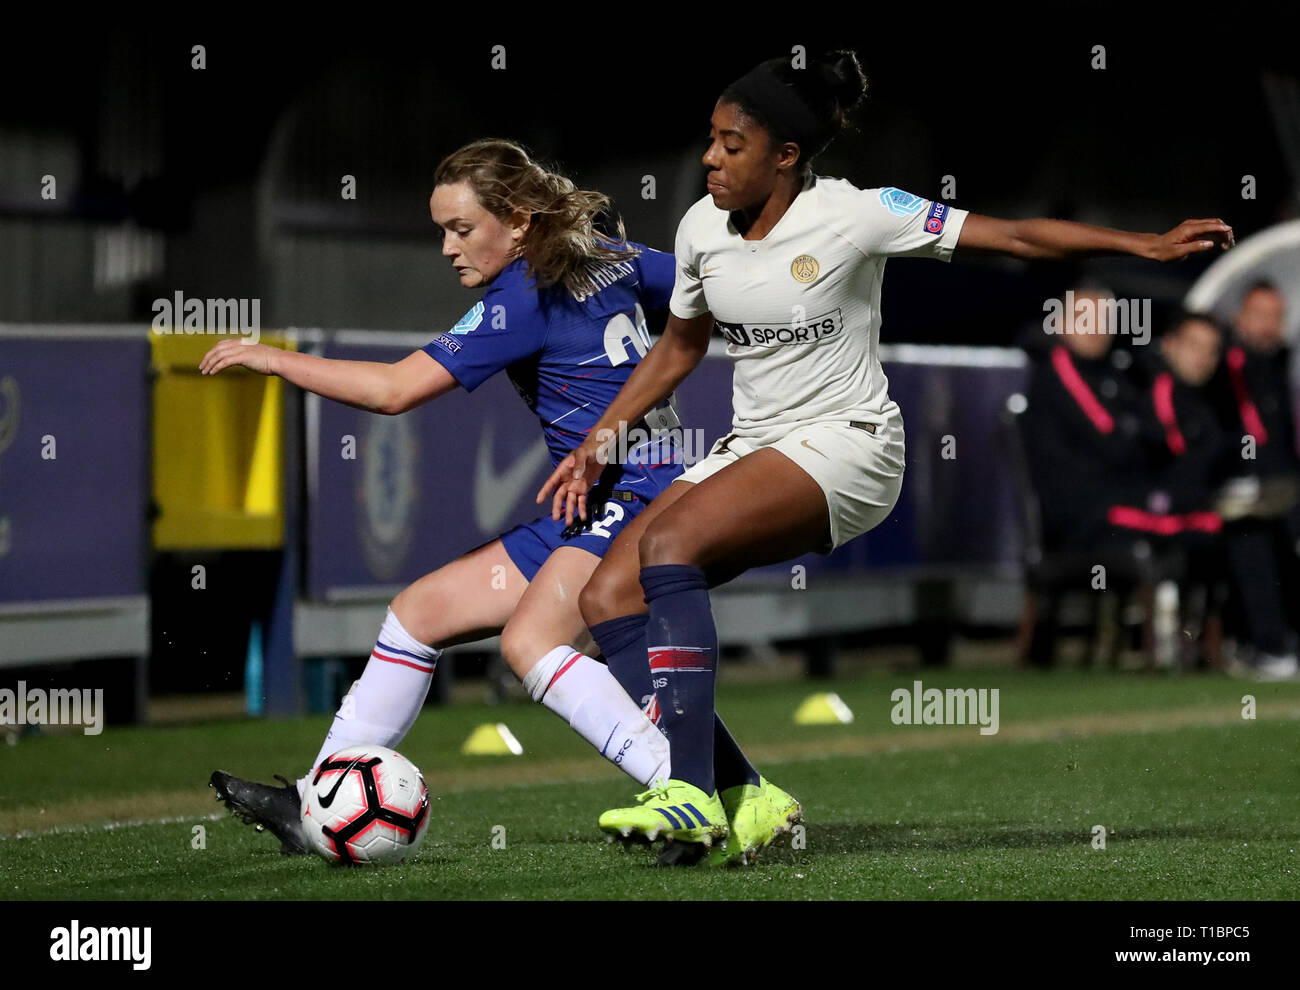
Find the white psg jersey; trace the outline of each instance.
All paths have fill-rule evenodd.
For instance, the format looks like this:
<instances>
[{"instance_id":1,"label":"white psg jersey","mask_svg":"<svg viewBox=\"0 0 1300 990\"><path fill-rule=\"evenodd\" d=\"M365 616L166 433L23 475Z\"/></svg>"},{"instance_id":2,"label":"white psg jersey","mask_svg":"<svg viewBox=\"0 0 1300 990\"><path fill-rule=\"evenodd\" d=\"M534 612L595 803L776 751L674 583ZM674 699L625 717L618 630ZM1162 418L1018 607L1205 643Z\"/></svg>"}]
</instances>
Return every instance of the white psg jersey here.
<instances>
[{"instance_id":1,"label":"white psg jersey","mask_svg":"<svg viewBox=\"0 0 1300 990\"><path fill-rule=\"evenodd\" d=\"M677 275L669 309L683 320L711 312L735 363L733 382L733 433L767 441L803 423L850 419L881 424L897 412L878 358L881 282L887 256L923 256L949 260L968 212L891 188L862 190L842 179L810 175L800 193L765 239L747 242L709 195L694 204L681 221L676 240Z\"/></svg>"}]
</instances>

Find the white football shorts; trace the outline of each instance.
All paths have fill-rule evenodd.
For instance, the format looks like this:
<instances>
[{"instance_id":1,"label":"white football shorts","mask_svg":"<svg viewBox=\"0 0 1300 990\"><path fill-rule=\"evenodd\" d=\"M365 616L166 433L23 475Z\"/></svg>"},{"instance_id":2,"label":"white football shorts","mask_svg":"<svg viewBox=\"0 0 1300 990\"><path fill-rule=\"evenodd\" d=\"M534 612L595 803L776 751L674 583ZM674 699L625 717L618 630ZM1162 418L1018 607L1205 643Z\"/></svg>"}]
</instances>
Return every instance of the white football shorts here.
<instances>
[{"instance_id":1,"label":"white football shorts","mask_svg":"<svg viewBox=\"0 0 1300 990\"><path fill-rule=\"evenodd\" d=\"M716 442L704 458L690 467L676 480L698 484L743 456L770 446L797 463L823 490L829 510L831 545L820 552L829 552L886 520L899 498L904 468L904 433L901 415L896 413L883 424L837 421L819 422L798 426L779 436L761 441L729 434Z\"/></svg>"}]
</instances>

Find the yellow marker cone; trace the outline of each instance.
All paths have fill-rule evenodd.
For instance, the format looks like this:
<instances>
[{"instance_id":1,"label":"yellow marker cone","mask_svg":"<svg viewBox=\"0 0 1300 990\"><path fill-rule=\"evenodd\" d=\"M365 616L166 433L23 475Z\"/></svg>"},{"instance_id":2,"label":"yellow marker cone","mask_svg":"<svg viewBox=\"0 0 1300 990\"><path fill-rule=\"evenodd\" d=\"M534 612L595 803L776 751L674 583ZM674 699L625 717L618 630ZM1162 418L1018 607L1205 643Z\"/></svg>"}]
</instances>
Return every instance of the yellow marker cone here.
<instances>
[{"instance_id":1,"label":"yellow marker cone","mask_svg":"<svg viewBox=\"0 0 1300 990\"><path fill-rule=\"evenodd\" d=\"M470 735L461 748L462 753L468 755L520 755L523 751L522 746L504 723L485 723L479 725Z\"/></svg>"},{"instance_id":2,"label":"yellow marker cone","mask_svg":"<svg viewBox=\"0 0 1300 990\"><path fill-rule=\"evenodd\" d=\"M802 725L847 724L853 721L853 713L836 693L821 693L810 696L803 701L794 714L794 724Z\"/></svg>"}]
</instances>

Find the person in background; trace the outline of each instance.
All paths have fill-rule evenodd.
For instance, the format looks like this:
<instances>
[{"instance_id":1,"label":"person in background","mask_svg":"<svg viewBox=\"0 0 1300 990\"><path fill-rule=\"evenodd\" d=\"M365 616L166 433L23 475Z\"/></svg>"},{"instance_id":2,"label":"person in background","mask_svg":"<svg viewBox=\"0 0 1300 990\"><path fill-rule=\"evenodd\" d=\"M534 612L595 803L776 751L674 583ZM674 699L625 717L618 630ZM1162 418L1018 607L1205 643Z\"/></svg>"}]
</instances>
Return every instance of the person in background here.
<instances>
[{"instance_id":1,"label":"person in background","mask_svg":"<svg viewBox=\"0 0 1300 990\"><path fill-rule=\"evenodd\" d=\"M1064 310L1061 331L1050 335L1046 349L1030 341L1031 371L1026 415L1022 419L1024 446L1042 522L1042 549L1046 554L1106 565L1121 583L1135 582L1153 617L1147 632L1156 662L1172 663L1184 645L1176 633L1182 595L1174 581L1187 577L1197 606L1183 611L1197 627L1224 569L1218 536L1223 521L1209 509L1213 487L1211 465L1222 447L1213 410L1193 396L1173 394L1185 388L1167 361L1174 360L1185 373L1190 388L1210 377L1217 361L1218 335L1214 328L1190 330L1186 339L1164 341L1161 347L1117 348L1113 343L1122 326L1110 326L1114 298L1110 290L1086 284L1065 295L1075 306ZM1217 637L1210 637L1206 652L1217 658ZM1031 661L1043 663L1043 652L1031 646Z\"/></svg>"},{"instance_id":2,"label":"person in background","mask_svg":"<svg viewBox=\"0 0 1300 990\"><path fill-rule=\"evenodd\" d=\"M1181 310L1167 326L1156 347L1145 349L1133 366L1145 392L1142 433L1148 449L1147 461L1151 479L1147 505L1161 514L1147 512L1155 545L1175 546L1184 565L1180 591L1180 627L1189 633L1197 632L1204 658L1214 667L1220 665L1221 611L1228 594L1228 565L1223 537L1223 519L1214 509L1218 489L1231 470L1235 449L1232 438L1222 429L1206 388L1220 363L1224 331L1210 316ZM1252 629L1281 616L1277 597L1266 593L1256 598L1248 617ZM1181 649L1196 645L1178 638ZM1132 507L1121 511L1140 512Z\"/></svg>"},{"instance_id":3,"label":"person in background","mask_svg":"<svg viewBox=\"0 0 1300 990\"><path fill-rule=\"evenodd\" d=\"M1213 510L1216 491L1232 471L1236 449L1231 436L1223 430L1207 388L1220 363L1224 331L1209 315L1180 311L1161 335L1158 346L1142 353L1133 368L1144 392L1140 432L1146 445L1145 458L1151 478L1151 490L1147 499L1149 513L1171 517L1172 521L1157 522L1154 529L1167 533L1219 533L1223 521Z\"/></svg>"},{"instance_id":4,"label":"person in background","mask_svg":"<svg viewBox=\"0 0 1300 990\"><path fill-rule=\"evenodd\" d=\"M1227 427L1240 435L1250 435L1255 441L1254 459L1248 466L1254 475L1262 478L1300 475L1300 459L1296 447L1294 400L1289 381L1290 349L1286 346L1284 334L1286 309L1284 296L1273 283L1260 279L1249 286L1233 322L1233 331L1225 349L1224 362L1215 384L1221 415Z\"/></svg>"},{"instance_id":5,"label":"person in background","mask_svg":"<svg viewBox=\"0 0 1300 990\"><path fill-rule=\"evenodd\" d=\"M1245 659L1260 678L1292 678L1300 672L1296 657L1297 597L1300 593L1300 561L1296 558L1300 537L1300 511L1295 490L1300 481L1300 458L1296 450L1294 402L1288 378L1289 352L1284 335L1286 309L1284 296L1273 283L1260 279L1248 287L1236 315L1221 367L1209 387L1222 425L1236 447L1232 474L1254 494L1253 503L1228 525L1225 534L1233 572L1241 580L1240 594L1251 646ZM1282 603L1277 611L1260 603L1276 599ZM1266 616L1252 621L1251 611L1263 608Z\"/></svg>"},{"instance_id":6,"label":"person in background","mask_svg":"<svg viewBox=\"0 0 1300 990\"><path fill-rule=\"evenodd\" d=\"M1074 309L1063 314L1062 332L1048 337L1048 346L1033 349L1024 440L1031 477L1039 501L1045 551L1087 550L1102 544L1120 544L1134 535L1110 520L1112 506L1144 504L1146 492L1145 446L1141 434L1141 395L1128 373L1129 355L1113 348L1114 335L1110 331L1105 303L1114 297L1109 289L1085 285L1073 290ZM1094 321L1079 319L1089 308L1097 314Z\"/></svg>"}]
</instances>

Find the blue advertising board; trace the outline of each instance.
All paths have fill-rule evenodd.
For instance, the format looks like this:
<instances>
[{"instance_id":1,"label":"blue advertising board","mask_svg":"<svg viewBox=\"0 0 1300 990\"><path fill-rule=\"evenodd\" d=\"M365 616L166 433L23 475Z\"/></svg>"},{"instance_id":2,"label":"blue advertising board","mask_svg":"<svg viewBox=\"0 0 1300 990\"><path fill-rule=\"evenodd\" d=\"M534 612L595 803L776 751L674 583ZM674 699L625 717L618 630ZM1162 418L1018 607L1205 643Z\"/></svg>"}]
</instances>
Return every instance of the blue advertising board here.
<instances>
[{"instance_id":1,"label":"blue advertising board","mask_svg":"<svg viewBox=\"0 0 1300 990\"><path fill-rule=\"evenodd\" d=\"M0 337L0 605L143 595L146 590L148 475L149 342L142 333L138 338L92 339L77 337Z\"/></svg>"}]
</instances>

